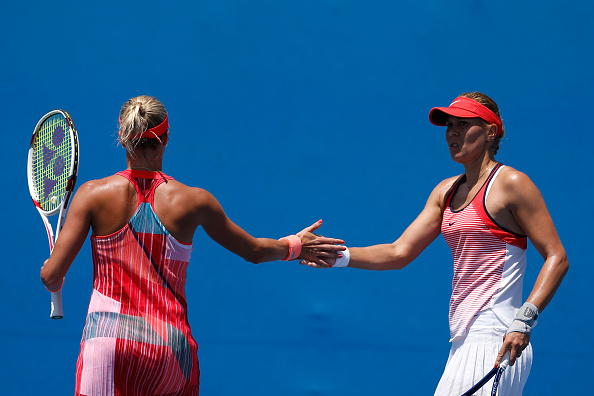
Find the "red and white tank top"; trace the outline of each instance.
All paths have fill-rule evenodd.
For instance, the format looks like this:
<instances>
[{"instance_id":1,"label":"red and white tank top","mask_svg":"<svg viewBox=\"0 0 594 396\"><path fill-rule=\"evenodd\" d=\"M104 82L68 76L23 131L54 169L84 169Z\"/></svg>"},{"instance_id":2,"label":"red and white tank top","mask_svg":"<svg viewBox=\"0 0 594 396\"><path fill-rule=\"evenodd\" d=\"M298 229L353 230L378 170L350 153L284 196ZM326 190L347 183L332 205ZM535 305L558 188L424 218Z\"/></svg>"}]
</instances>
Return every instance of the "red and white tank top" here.
<instances>
[{"instance_id":1,"label":"red and white tank top","mask_svg":"<svg viewBox=\"0 0 594 396\"><path fill-rule=\"evenodd\" d=\"M133 216L123 228L108 236L91 236L93 259L93 289L82 339L76 378L76 395L126 395L197 395L199 386L199 370L197 356L198 345L193 338L188 320L185 292L186 273L192 250L192 245L179 242L165 228L153 209L155 188L173 179L159 172L127 170L117 174L128 179L135 188L138 196L137 208Z\"/></svg>"},{"instance_id":2,"label":"red and white tank top","mask_svg":"<svg viewBox=\"0 0 594 396\"><path fill-rule=\"evenodd\" d=\"M449 315L451 340L465 336L476 315L490 308L502 323L510 324L522 301L522 282L525 271L526 259L527 237L512 232L501 227L491 218L486 208L487 196L492 185L503 165L499 163L492 171L480 190L468 205L455 211L452 207L452 199L465 177L464 175L457 181L447 198L441 226L441 231L452 252L454 269Z\"/></svg>"}]
</instances>

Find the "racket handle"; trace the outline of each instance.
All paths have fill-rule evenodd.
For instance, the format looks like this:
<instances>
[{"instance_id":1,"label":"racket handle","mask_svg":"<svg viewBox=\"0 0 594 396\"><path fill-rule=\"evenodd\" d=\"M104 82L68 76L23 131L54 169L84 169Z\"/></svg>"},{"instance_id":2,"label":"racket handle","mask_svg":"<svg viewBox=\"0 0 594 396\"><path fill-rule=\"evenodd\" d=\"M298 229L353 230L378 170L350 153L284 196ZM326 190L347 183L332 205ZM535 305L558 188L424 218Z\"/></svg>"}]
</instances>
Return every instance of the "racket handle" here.
<instances>
[{"instance_id":1,"label":"racket handle","mask_svg":"<svg viewBox=\"0 0 594 396\"><path fill-rule=\"evenodd\" d=\"M507 352L504 356L502 361L501 362L498 367L502 370L502 371L506 369L509 365L510 352Z\"/></svg>"},{"instance_id":2,"label":"racket handle","mask_svg":"<svg viewBox=\"0 0 594 396\"><path fill-rule=\"evenodd\" d=\"M57 292L51 292L51 310L50 317L53 319L62 319L63 317L62 300L62 290L58 290Z\"/></svg>"}]
</instances>

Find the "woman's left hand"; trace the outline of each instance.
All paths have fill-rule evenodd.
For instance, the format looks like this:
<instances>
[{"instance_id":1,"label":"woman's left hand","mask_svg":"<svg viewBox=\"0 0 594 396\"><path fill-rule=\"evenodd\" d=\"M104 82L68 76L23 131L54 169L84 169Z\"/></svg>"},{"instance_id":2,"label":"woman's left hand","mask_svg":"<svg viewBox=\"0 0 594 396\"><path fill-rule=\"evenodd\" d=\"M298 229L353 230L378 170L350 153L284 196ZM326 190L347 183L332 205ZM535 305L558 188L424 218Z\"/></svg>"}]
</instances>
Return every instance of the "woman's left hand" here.
<instances>
[{"instance_id":1,"label":"woman's left hand","mask_svg":"<svg viewBox=\"0 0 594 396\"><path fill-rule=\"evenodd\" d=\"M504 358L505 354L509 352L510 356L509 360L510 366L514 366L516 359L520 357L524 349L528 346L530 339L530 335L528 334L517 332L513 332L508 334L504 338L504 342L502 347L497 357L495 364L499 365Z\"/></svg>"}]
</instances>

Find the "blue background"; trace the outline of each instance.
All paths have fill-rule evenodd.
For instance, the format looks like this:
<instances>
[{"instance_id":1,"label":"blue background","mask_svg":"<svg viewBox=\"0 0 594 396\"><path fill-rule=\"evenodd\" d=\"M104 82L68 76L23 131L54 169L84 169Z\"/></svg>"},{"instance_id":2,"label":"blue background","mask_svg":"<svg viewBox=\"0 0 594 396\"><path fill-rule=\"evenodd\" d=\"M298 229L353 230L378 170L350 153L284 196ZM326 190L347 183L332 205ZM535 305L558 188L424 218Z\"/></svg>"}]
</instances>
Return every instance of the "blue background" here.
<instances>
[{"instance_id":1,"label":"blue background","mask_svg":"<svg viewBox=\"0 0 594 396\"><path fill-rule=\"evenodd\" d=\"M163 169L180 181L207 189L219 199L230 218L253 235L276 238L296 232L322 217L322 234L344 238L351 247L394 241L420 211L433 187L441 180L464 171L450 160L442 131L426 119L430 107L448 105L458 93L478 90L497 100L508 132L496 159L527 173L541 189L570 258L571 269L557 295L541 317L532 338L536 358L524 395L583 394L592 375L591 256L592 147L591 129L594 2L427 0L422 2L323 0L184 1L121 1L5 2L0 34L4 144L0 145L4 175L2 250L4 269L0 282L5 311L0 320L2 394L72 395L79 343L91 289L92 266L88 241L73 264L64 287L64 320L49 320L49 296L39 281L39 269L48 252L45 232L29 197L25 176L26 151L34 125L42 114L56 107L70 111L79 130L81 149L79 184L126 168L124 150L114 143L119 107L129 98L144 93L161 99L169 111L172 135ZM201 395L431 395L449 354L447 314L452 272L450 252L441 237L403 271L316 270L283 261L253 266L215 244L199 229L187 282L190 322L200 346ZM528 295L543 261L531 246L524 293Z\"/></svg>"}]
</instances>

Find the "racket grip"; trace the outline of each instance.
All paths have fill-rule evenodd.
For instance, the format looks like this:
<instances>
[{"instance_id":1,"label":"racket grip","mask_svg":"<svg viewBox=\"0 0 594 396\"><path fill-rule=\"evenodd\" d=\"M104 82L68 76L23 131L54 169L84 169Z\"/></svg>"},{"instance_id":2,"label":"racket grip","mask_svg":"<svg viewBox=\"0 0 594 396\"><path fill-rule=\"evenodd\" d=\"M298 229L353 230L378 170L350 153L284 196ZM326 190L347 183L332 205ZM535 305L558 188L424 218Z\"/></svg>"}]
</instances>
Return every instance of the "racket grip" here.
<instances>
[{"instance_id":1,"label":"racket grip","mask_svg":"<svg viewBox=\"0 0 594 396\"><path fill-rule=\"evenodd\" d=\"M49 293L51 294L51 310L50 317L53 319L62 319L63 317L62 300L62 290L58 290L58 291Z\"/></svg>"},{"instance_id":2,"label":"racket grip","mask_svg":"<svg viewBox=\"0 0 594 396\"><path fill-rule=\"evenodd\" d=\"M509 363L510 353L508 352L504 355L503 359L499 365L499 367L501 370L505 370L509 365Z\"/></svg>"}]
</instances>

